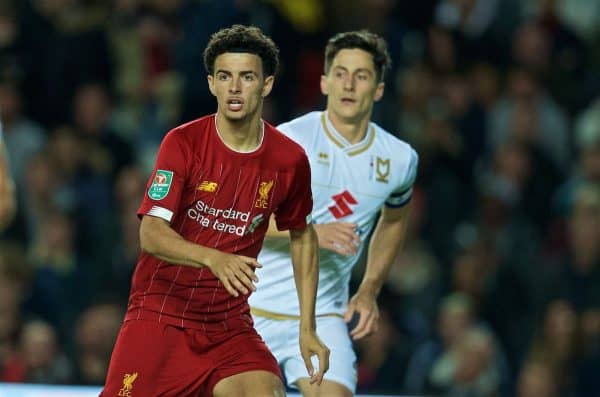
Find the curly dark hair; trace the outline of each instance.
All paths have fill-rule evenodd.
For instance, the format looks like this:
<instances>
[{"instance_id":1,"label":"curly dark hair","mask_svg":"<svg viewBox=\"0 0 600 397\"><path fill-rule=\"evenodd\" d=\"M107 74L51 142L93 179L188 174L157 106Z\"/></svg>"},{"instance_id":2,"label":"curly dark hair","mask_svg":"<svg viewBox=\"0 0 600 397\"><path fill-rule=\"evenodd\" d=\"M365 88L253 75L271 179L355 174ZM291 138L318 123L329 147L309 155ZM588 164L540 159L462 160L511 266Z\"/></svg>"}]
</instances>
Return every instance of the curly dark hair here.
<instances>
[{"instance_id":1,"label":"curly dark hair","mask_svg":"<svg viewBox=\"0 0 600 397\"><path fill-rule=\"evenodd\" d=\"M221 54L230 52L255 54L261 58L263 67L263 72L265 76L275 75L279 65L279 50L271 38L265 35L258 27L252 26L246 26L237 24L227 28L222 29L212 35L204 52L204 63L207 72L212 75L214 71L214 63L216 58Z\"/></svg>"},{"instance_id":2,"label":"curly dark hair","mask_svg":"<svg viewBox=\"0 0 600 397\"><path fill-rule=\"evenodd\" d=\"M334 36L329 40L325 49L325 64L324 66L325 74L328 74L334 58L341 49L361 49L372 54L377 74L378 81L383 83L386 71L390 68L392 63L385 40L380 36L367 30L361 30L359 31L354 31L339 33Z\"/></svg>"}]
</instances>

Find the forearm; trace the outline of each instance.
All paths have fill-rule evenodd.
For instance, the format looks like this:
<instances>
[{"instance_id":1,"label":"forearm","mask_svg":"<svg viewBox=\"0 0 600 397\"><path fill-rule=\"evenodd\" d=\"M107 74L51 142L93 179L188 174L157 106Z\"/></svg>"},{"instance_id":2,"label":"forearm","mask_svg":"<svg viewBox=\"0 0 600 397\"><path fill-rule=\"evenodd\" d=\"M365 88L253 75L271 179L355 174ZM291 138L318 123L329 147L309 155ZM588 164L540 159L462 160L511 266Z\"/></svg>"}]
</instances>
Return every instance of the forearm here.
<instances>
[{"instance_id":1,"label":"forearm","mask_svg":"<svg viewBox=\"0 0 600 397\"><path fill-rule=\"evenodd\" d=\"M274 217L275 216L271 216L269 220L269 225L266 233L266 237L271 238L283 238L288 239L290 234L286 231L278 231L276 223Z\"/></svg>"},{"instance_id":2,"label":"forearm","mask_svg":"<svg viewBox=\"0 0 600 397\"><path fill-rule=\"evenodd\" d=\"M0 142L0 230L10 223L14 215L16 208L15 188L14 183L9 173L5 150L1 140Z\"/></svg>"},{"instance_id":3,"label":"forearm","mask_svg":"<svg viewBox=\"0 0 600 397\"><path fill-rule=\"evenodd\" d=\"M386 280L392 265L397 255L403 247L406 237L406 228L408 213L408 209L400 219L396 219L386 220L383 216L379 221L373 234L369 247L367 266L361 283L359 287L359 291L369 292L375 296L377 296Z\"/></svg>"},{"instance_id":4,"label":"forearm","mask_svg":"<svg viewBox=\"0 0 600 397\"><path fill-rule=\"evenodd\" d=\"M196 244L186 240L170 227L168 223L162 219L149 216L145 216L140 227L140 237L141 249L145 252L165 261L170 263L195 267L201 267L206 266L206 262L213 249Z\"/></svg>"},{"instance_id":5,"label":"forearm","mask_svg":"<svg viewBox=\"0 0 600 397\"><path fill-rule=\"evenodd\" d=\"M301 231L290 231L290 245L294 274L295 281L300 305L301 329L307 330L316 328L315 319L315 307L319 268L317 237L312 225Z\"/></svg>"}]
</instances>

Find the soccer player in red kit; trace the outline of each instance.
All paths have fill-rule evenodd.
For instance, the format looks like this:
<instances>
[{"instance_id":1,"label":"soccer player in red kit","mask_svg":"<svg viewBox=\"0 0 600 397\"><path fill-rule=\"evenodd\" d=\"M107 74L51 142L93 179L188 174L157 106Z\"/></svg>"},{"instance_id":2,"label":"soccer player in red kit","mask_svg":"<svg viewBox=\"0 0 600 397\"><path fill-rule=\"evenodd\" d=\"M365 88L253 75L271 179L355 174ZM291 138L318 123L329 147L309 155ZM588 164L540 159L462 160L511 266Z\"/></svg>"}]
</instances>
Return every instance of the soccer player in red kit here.
<instances>
[{"instance_id":1,"label":"soccer player in red kit","mask_svg":"<svg viewBox=\"0 0 600 397\"><path fill-rule=\"evenodd\" d=\"M309 164L303 149L261 119L263 100L271 91L278 62L278 48L258 28L236 25L213 34L204 53L210 91L217 98L218 112L180 126L168 133L161 144L155 166L138 214L142 219L140 228L141 254L133 277L128 309L111 358L103 397L202 396L284 396L285 392L276 360L254 329L247 299L258 280L253 270L261 265L256 261L271 215L275 214L278 228L289 230L297 288L301 304L300 347L312 382L319 384L328 368L329 349L316 336L314 310L318 271L317 241L311 222L312 201ZM318 372L312 365L310 359L315 354L319 360Z\"/></svg>"}]
</instances>

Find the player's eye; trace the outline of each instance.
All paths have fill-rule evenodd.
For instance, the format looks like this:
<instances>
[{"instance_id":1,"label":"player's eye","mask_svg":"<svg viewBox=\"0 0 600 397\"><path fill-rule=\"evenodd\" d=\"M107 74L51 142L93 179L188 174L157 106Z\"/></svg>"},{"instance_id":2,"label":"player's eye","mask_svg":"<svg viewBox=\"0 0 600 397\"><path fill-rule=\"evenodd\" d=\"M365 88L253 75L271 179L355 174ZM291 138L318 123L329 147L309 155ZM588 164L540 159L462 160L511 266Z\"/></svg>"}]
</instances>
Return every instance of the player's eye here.
<instances>
[{"instance_id":1,"label":"player's eye","mask_svg":"<svg viewBox=\"0 0 600 397\"><path fill-rule=\"evenodd\" d=\"M243 79L246 81L253 81L255 79L253 74L248 73L243 76Z\"/></svg>"},{"instance_id":2,"label":"player's eye","mask_svg":"<svg viewBox=\"0 0 600 397\"><path fill-rule=\"evenodd\" d=\"M357 75L358 80L364 81L368 80L369 76L365 73L361 73Z\"/></svg>"},{"instance_id":3,"label":"player's eye","mask_svg":"<svg viewBox=\"0 0 600 397\"><path fill-rule=\"evenodd\" d=\"M221 81L225 81L227 80L229 76L227 74L223 73L219 73L218 75L217 73L217 79Z\"/></svg>"}]
</instances>

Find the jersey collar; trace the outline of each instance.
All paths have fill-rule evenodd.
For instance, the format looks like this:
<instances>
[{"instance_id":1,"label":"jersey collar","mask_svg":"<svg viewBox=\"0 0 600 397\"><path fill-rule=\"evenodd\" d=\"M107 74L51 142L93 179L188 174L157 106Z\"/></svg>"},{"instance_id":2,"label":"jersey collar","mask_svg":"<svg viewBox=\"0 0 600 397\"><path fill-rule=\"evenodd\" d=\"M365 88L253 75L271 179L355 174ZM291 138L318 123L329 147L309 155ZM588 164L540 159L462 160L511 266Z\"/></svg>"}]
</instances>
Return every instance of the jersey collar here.
<instances>
[{"instance_id":1,"label":"jersey collar","mask_svg":"<svg viewBox=\"0 0 600 397\"><path fill-rule=\"evenodd\" d=\"M239 151L228 145L222 137L217 125L217 118L218 114L215 114L214 119L214 124L216 133L218 138L225 147L230 150L236 153L243 154L249 154L257 152L262 147L264 139L264 135L265 125L264 121L261 117L261 126L260 137L258 145L254 148L248 151Z\"/></svg>"},{"instance_id":2,"label":"jersey collar","mask_svg":"<svg viewBox=\"0 0 600 397\"><path fill-rule=\"evenodd\" d=\"M352 144L335 129L328 116L326 111L322 111L321 118L322 125L326 136L338 147L348 155L351 156L357 155L367 150L373 143L375 136L375 131L374 126L370 122L366 136L359 142L355 144Z\"/></svg>"}]
</instances>

